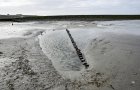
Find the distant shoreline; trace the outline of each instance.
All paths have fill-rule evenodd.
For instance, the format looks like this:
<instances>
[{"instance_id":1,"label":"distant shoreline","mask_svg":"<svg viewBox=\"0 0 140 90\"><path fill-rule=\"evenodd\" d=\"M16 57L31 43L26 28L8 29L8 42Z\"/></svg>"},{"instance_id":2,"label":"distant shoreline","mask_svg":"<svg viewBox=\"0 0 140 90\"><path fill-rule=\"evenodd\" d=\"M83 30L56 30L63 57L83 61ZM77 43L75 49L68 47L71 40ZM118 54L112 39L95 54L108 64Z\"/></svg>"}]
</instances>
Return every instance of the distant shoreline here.
<instances>
[{"instance_id":1,"label":"distant shoreline","mask_svg":"<svg viewBox=\"0 0 140 90\"><path fill-rule=\"evenodd\" d=\"M0 22L8 21L15 22L19 22L34 21L105 21L120 20L140 20L140 15L68 15L52 16L38 16L24 15L20 16L8 15L10 16L4 15L0 15Z\"/></svg>"}]
</instances>

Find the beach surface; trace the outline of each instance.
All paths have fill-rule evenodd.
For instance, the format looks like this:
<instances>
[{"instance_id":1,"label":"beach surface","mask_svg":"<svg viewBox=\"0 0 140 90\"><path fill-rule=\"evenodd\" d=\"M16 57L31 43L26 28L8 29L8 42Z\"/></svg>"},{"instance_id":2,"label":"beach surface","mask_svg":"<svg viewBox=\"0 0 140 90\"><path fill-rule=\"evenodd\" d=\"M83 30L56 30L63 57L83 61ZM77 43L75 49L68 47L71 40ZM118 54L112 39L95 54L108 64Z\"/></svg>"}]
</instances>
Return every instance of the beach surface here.
<instances>
[{"instance_id":1,"label":"beach surface","mask_svg":"<svg viewBox=\"0 0 140 90\"><path fill-rule=\"evenodd\" d=\"M12 26L10 22L0 22L0 73L0 90L139 90L140 88L140 26L140 20L129 20L127 21L89 21L91 22L83 21L49 21L43 21L16 23ZM66 28L69 30L76 43L78 47L84 55L86 60L89 65L89 69L85 69L78 57L74 48L66 32Z\"/></svg>"}]
</instances>

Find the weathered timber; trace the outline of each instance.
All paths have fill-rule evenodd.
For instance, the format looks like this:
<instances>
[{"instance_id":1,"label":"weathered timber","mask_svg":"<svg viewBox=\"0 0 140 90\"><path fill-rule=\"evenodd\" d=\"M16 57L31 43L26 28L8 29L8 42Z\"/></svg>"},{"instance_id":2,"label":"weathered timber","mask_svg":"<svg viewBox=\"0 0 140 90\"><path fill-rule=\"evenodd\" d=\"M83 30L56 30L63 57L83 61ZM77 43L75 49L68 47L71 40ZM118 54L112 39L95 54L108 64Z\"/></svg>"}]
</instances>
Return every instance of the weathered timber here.
<instances>
[{"instance_id":1,"label":"weathered timber","mask_svg":"<svg viewBox=\"0 0 140 90\"><path fill-rule=\"evenodd\" d=\"M86 60L83 55L81 51L77 46L76 43L72 37L72 35L71 35L69 30L67 28L66 31L72 43L74 48L75 48L77 54L80 60L85 67L86 68L90 67L89 66L89 65L86 61Z\"/></svg>"}]
</instances>

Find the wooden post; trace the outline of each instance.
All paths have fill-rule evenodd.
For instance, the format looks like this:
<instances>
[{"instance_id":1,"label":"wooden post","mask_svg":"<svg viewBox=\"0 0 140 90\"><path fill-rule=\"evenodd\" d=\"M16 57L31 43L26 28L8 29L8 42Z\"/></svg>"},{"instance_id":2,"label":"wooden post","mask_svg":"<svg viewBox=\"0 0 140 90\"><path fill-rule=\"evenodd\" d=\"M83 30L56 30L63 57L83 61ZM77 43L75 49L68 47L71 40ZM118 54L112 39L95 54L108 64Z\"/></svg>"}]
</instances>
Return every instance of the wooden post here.
<instances>
[{"instance_id":1,"label":"wooden post","mask_svg":"<svg viewBox=\"0 0 140 90\"><path fill-rule=\"evenodd\" d=\"M75 48L77 54L80 60L85 67L87 69L89 66L84 57L83 56L82 52L81 51L77 46L76 43L72 37L72 35L71 35L69 30L67 28L66 31L72 43L74 48Z\"/></svg>"}]
</instances>

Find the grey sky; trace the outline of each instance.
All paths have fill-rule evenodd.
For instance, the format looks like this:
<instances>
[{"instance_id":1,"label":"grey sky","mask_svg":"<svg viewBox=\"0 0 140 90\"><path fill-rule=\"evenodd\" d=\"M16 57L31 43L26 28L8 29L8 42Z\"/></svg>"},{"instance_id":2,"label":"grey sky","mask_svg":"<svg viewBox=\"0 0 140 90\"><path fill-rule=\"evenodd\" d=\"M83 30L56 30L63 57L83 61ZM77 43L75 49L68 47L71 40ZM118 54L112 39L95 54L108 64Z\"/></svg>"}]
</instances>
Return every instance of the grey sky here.
<instances>
[{"instance_id":1,"label":"grey sky","mask_svg":"<svg viewBox=\"0 0 140 90\"><path fill-rule=\"evenodd\" d=\"M0 0L0 14L8 14L6 13L12 14L16 14L20 13L25 14L49 15L63 15L68 14L72 15L79 14L85 15L83 14L140 14L140 0Z\"/></svg>"}]
</instances>

